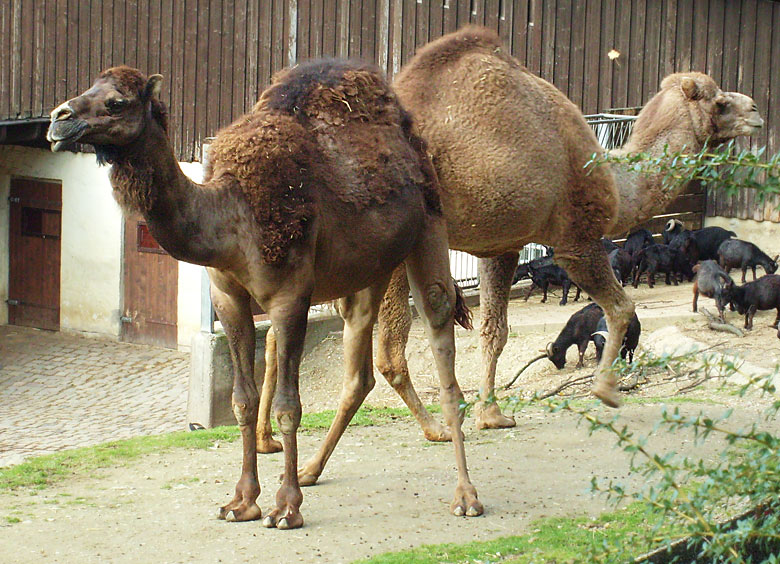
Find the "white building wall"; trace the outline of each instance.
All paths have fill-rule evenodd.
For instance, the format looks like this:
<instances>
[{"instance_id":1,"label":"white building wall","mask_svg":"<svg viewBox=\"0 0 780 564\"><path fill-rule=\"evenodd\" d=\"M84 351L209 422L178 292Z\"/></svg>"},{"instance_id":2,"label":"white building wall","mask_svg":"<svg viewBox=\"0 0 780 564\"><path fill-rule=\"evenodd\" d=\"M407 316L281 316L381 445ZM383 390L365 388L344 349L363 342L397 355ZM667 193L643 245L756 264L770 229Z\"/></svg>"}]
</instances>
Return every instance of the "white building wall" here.
<instances>
[{"instance_id":1,"label":"white building wall","mask_svg":"<svg viewBox=\"0 0 780 564\"><path fill-rule=\"evenodd\" d=\"M9 272L9 205L10 181L12 177L38 178L59 181L62 185L62 214L60 324L63 330L102 334L118 338L120 331L119 318L122 300L123 217L113 197L108 177L108 167L98 167L93 154L53 153L47 150L10 146L0 146L0 323L8 323L7 307ZM201 268L179 262L178 322L178 343L186 348L190 346L192 335L200 330L200 306ZM183 171L198 182L203 177L200 163L182 163Z\"/></svg>"}]
</instances>

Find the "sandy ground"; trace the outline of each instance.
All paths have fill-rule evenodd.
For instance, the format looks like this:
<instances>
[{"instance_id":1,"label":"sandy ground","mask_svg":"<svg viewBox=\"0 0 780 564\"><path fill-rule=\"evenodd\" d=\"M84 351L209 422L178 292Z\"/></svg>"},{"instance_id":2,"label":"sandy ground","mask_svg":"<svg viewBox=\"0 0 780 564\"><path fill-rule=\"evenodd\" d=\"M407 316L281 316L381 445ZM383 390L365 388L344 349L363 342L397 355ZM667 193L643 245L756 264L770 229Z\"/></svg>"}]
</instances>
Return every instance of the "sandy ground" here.
<instances>
[{"instance_id":1,"label":"sandy ground","mask_svg":"<svg viewBox=\"0 0 780 564\"><path fill-rule=\"evenodd\" d=\"M180 451L147 457L126 467L106 470L37 492L22 490L0 495L0 562L251 562L267 559L297 562L348 562L375 554L431 543L460 542L528 532L532 519L553 515L596 515L607 506L588 492L591 475L638 485L638 478L629 474L627 457L614 446L614 438L602 431L591 436L571 413L548 414L538 408L528 408L516 414L518 425L513 429L476 433L471 419L466 420L467 452L473 481L487 510L480 518L454 518L447 510L456 479L451 445L426 443L414 421L404 420L378 427L349 429L316 487L304 489L304 528L293 531L265 530L259 522L232 524L215 519L217 507L230 499L239 472L240 444L219 444L206 451ZM645 330L639 347L662 348L670 341L683 345L696 341L721 353L739 352L754 368L770 369L780 357L780 343L770 325L775 312L757 314L754 331L743 338L706 329L703 318L690 313L690 283L677 288L629 289ZM566 319L584 304L558 305L555 296L545 305L534 295L528 303L514 301L510 310L511 337L499 364L499 382L505 382L555 336ZM306 411L335 407L341 378L340 335L333 335L304 360L301 388ZM733 425L740 426L755 420L766 401L755 398L738 398L708 383L691 393L702 401L680 406L688 414L703 410L712 415L734 406ZM523 392L546 390L569 378L592 371L595 363L591 348L583 370L575 371L576 352L572 347L566 368L558 372L546 359L536 363L520 378L517 388ZM437 399L437 383L420 326L415 325L408 353L418 391L427 403ZM477 332L458 331L457 370L463 389L471 396L478 384L480 357ZM640 432L649 432L662 407L658 403L629 404L620 410L621 422ZM718 444L695 446L688 434L659 434L651 438L651 448L712 456ZM260 473L263 490L259 502L264 511L271 506L282 464L281 453L260 457ZM378 376L377 385L367 402L376 405L400 405L391 388ZM661 397L673 395L688 382L678 381L644 389L640 394ZM313 452L325 433L304 434L300 439L302 459ZM608 418L617 412L599 407L596 412ZM700 304L713 310L712 300L704 299ZM729 320L741 324L736 313Z\"/></svg>"}]
</instances>

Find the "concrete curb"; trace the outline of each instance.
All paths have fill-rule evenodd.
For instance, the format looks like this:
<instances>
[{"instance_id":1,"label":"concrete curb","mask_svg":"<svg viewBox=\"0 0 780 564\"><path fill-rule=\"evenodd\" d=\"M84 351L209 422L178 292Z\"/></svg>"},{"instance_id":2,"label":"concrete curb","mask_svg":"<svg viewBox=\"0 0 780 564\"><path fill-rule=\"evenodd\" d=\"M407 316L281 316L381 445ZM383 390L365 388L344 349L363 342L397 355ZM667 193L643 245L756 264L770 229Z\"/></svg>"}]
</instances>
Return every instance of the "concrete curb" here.
<instances>
[{"instance_id":1,"label":"concrete curb","mask_svg":"<svg viewBox=\"0 0 780 564\"><path fill-rule=\"evenodd\" d=\"M212 334L203 332L194 336L192 341L187 414L187 422L198 423L208 428L223 425L235 425L236 421L232 409L233 369L227 339L223 330ZM329 314L314 314L309 317L303 356L308 354L332 332L343 330L343 321L340 317ZM265 367L264 355L266 335L271 325L269 320L255 324L256 345L255 352L255 375L263 374Z\"/></svg>"}]
</instances>

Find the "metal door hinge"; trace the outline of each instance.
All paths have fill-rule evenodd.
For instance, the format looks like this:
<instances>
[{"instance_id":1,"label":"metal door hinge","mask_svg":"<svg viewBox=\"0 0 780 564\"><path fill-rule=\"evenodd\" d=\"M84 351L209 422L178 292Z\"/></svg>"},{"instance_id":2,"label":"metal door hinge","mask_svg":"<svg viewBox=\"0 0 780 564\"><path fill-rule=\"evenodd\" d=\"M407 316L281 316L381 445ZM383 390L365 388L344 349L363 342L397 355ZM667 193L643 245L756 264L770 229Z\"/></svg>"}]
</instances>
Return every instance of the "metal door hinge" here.
<instances>
[{"instance_id":1,"label":"metal door hinge","mask_svg":"<svg viewBox=\"0 0 780 564\"><path fill-rule=\"evenodd\" d=\"M21 301L20 300L12 299L7 299L6 302L8 305L13 306L17 306L21 305Z\"/></svg>"},{"instance_id":2,"label":"metal door hinge","mask_svg":"<svg viewBox=\"0 0 780 564\"><path fill-rule=\"evenodd\" d=\"M8 197L8 201L11 203L20 203L21 199L20 197Z\"/></svg>"},{"instance_id":3,"label":"metal door hinge","mask_svg":"<svg viewBox=\"0 0 780 564\"><path fill-rule=\"evenodd\" d=\"M121 316L120 318L120 322L123 323L132 323L133 320L132 317L126 316Z\"/></svg>"}]
</instances>

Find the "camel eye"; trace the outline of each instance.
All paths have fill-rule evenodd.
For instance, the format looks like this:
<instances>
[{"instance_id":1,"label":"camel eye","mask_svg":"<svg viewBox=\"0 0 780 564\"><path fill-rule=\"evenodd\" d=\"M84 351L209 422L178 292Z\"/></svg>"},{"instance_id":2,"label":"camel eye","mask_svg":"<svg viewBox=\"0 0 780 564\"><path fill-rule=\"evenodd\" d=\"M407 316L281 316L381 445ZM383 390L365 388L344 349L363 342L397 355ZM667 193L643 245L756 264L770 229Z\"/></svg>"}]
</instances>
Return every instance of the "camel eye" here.
<instances>
[{"instance_id":1,"label":"camel eye","mask_svg":"<svg viewBox=\"0 0 780 564\"><path fill-rule=\"evenodd\" d=\"M106 106L110 114L114 114L119 112L123 109L128 105L127 99L117 98L106 100Z\"/></svg>"}]
</instances>

